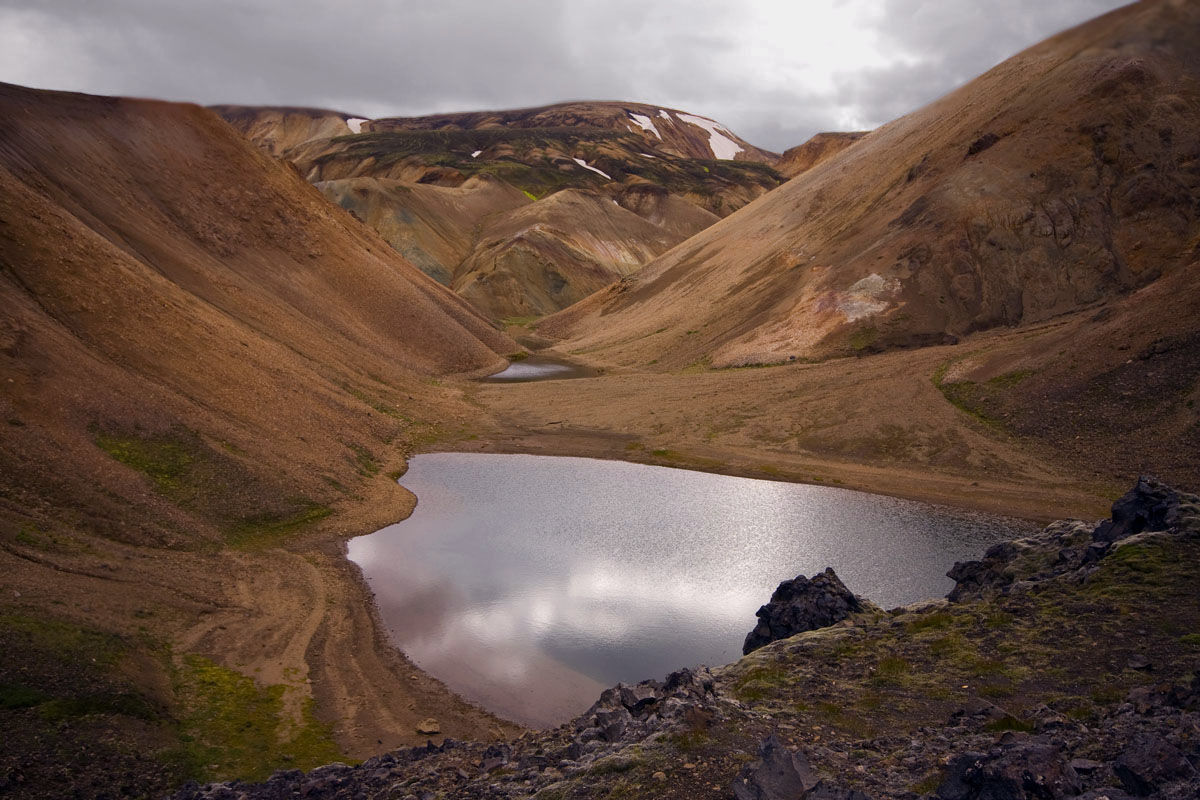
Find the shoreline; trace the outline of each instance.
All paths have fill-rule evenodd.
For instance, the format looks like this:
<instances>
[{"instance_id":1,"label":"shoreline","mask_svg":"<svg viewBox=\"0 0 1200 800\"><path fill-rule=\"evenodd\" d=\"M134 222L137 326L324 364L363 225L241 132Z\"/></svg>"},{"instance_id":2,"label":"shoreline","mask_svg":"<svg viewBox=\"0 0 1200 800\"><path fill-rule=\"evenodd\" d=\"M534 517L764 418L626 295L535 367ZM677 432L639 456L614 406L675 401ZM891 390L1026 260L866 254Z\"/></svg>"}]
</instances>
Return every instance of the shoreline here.
<instances>
[{"instance_id":1,"label":"shoreline","mask_svg":"<svg viewBox=\"0 0 1200 800\"><path fill-rule=\"evenodd\" d=\"M373 593L360 568L347 557L347 541L406 519L418 500L395 480L384 478L384 485L399 488L406 501L402 517L371 508L391 493L380 486L353 505L358 510L340 518L338 529L315 534L311 545L293 544L302 554L319 554L327 567L326 587L339 589L340 602L331 604L305 657L313 676L312 691L319 717L334 727L336 741L350 757L363 758L397 747L450 737L487 740L509 738L527 729L459 696L417 665L390 641ZM831 476L831 481L813 482L794 474L764 471L736 459L719 465L659 459L624 448L631 435L568 430L552 433L528 431L516 442L508 438L518 432L510 429L471 440L446 441L407 455L406 460L426 453L449 452L562 456L612 460L877 494L1044 523L1068 517L1063 500L1079 503L1098 502L1082 494L1012 482L974 481L968 476L924 473L918 476L902 470L818 460L806 462ZM415 722L430 716L439 720L443 732L430 738L415 733ZM393 675L397 684L389 690L381 686L378 678ZM352 682L367 690L365 698L349 692ZM337 662L351 654L349 667Z\"/></svg>"}]
</instances>

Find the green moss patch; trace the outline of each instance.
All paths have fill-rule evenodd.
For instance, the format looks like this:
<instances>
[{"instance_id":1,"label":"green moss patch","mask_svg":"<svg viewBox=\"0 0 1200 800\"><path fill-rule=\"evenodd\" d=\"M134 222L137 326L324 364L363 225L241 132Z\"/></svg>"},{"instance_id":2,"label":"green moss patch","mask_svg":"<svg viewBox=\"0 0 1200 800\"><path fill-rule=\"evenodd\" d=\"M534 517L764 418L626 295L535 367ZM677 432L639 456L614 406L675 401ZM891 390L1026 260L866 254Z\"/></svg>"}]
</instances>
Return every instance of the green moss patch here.
<instances>
[{"instance_id":1,"label":"green moss patch","mask_svg":"<svg viewBox=\"0 0 1200 800\"><path fill-rule=\"evenodd\" d=\"M188 655L177 672L176 689L182 708L180 724L183 758L204 781L237 778L248 781L263 781L276 769L287 768L307 769L342 759L330 729L315 719L309 702L303 709L299 725L285 717L283 699L288 687L281 685L260 687L251 679L200 656Z\"/></svg>"}]
</instances>

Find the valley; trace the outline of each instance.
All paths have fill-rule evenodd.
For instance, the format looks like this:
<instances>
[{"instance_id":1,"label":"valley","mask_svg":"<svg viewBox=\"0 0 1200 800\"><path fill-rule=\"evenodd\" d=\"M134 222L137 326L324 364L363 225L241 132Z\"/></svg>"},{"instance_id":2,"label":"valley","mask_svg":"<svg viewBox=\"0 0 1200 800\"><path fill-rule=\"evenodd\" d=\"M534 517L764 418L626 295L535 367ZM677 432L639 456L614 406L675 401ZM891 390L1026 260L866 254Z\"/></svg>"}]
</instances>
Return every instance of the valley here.
<instances>
[{"instance_id":1,"label":"valley","mask_svg":"<svg viewBox=\"0 0 1200 800\"><path fill-rule=\"evenodd\" d=\"M936 101L871 131L824 132L778 155L688 111L640 102L560 102L531 108L375 118L299 106L214 106L0 86L0 797L275 797L272 789L220 781L265 782L277 770L278 797L306 785L316 797L776 797L752 786L753 763L770 764L767 736L816 763L826 788L802 779L807 800L980 800L963 786L1035 756L1062 780L1042 796L1064 800L1117 784L1165 800L1188 797L1200 768L1194 630L1200 621L1190 600L1200 484L1200 9L1184 0L1142 0L1044 40ZM406 519L422 499L401 486L410 459L422 453L572 456L853 490L1057 525L955 571L958 601L866 611L714 669L606 692L566 728L538 732L470 703L395 649L372 588L347 556L347 542ZM1188 758L1148 778L1120 759L1133 741L1163 741ZM988 771L958 775L963 753L989 752Z\"/></svg>"}]
</instances>

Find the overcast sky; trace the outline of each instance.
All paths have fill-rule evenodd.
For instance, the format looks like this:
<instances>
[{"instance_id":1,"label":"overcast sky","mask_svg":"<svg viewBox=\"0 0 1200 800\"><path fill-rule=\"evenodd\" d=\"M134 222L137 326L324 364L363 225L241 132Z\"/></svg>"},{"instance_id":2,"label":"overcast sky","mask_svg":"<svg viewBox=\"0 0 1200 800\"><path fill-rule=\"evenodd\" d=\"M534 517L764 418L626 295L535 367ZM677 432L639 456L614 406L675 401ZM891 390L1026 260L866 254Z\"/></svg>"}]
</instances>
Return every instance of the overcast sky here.
<instances>
[{"instance_id":1,"label":"overcast sky","mask_svg":"<svg viewBox=\"0 0 1200 800\"><path fill-rule=\"evenodd\" d=\"M1047 36L1124 4L1121 0L579 0L0 0L0 81L37 87L215 103L319 106L371 117L530 106L575 99L630 100L670 106L716 119L752 143L778 151L800 143L819 130L869 129L918 107Z\"/></svg>"}]
</instances>

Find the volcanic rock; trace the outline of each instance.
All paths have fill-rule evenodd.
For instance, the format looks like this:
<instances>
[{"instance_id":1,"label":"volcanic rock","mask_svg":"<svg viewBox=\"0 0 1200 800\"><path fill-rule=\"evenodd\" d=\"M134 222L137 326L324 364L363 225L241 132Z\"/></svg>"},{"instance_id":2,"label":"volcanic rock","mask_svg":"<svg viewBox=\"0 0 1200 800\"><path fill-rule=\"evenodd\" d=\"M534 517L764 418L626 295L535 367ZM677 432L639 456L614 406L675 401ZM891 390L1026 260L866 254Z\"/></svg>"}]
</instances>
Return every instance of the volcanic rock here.
<instances>
[{"instance_id":1,"label":"volcanic rock","mask_svg":"<svg viewBox=\"0 0 1200 800\"><path fill-rule=\"evenodd\" d=\"M743 647L743 654L747 654L771 642L789 637L799 633L832 625L864 609L863 602L847 589L831 567L809 579L802 575L781 583L772 595L769 603L761 607L756 613L760 623L746 637Z\"/></svg>"}]
</instances>

